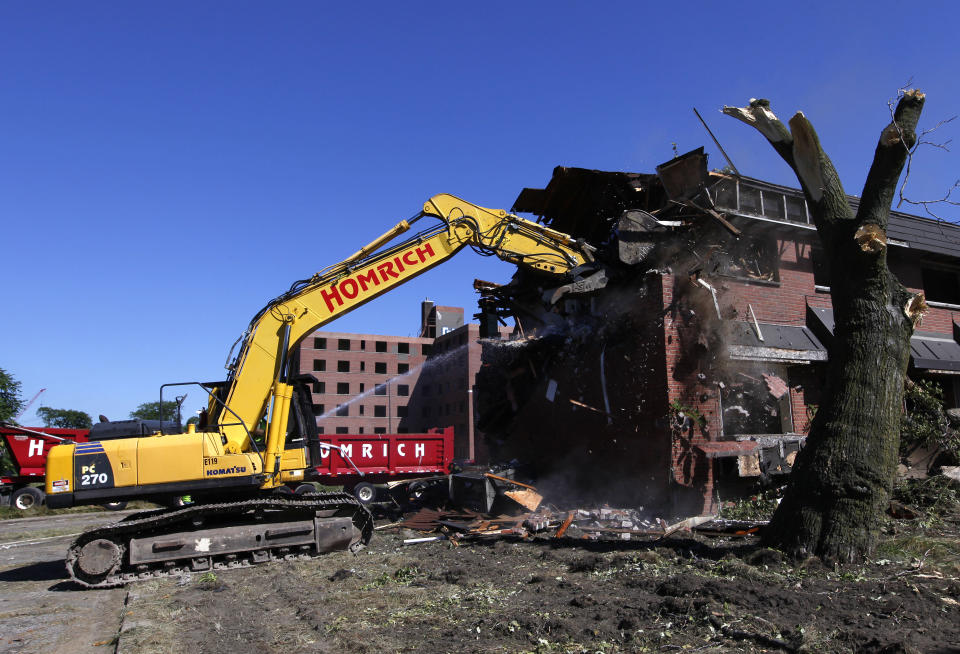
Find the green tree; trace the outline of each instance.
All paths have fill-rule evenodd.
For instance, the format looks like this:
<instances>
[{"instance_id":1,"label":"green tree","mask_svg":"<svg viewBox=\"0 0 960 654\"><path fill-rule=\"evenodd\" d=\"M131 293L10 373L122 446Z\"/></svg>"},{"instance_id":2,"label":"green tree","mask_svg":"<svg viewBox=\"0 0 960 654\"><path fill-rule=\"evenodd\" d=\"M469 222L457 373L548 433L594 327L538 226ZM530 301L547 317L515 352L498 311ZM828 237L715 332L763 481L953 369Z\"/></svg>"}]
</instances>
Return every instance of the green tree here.
<instances>
[{"instance_id":1,"label":"green tree","mask_svg":"<svg viewBox=\"0 0 960 654\"><path fill-rule=\"evenodd\" d=\"M36 410L37 415L43 422L44 426L51 427L74 429L89 429L92 425L92 420L89 414L79 410L61 409L55 409L47 407L41 407Z\"/></svg>"},{"instance_id":2,"label":"green tree","mask_svg":"<svg viewBox=\"0 0 960 654\"><path fill-rule=\"evenodd\" d=\"M20 395L21 384L10 375L4 369L0 368L0 422L7 421L11 421L19 412L23 405L23 401Z\"/></svg>"},{"instance_id":3,"label":"green tree","mask_svg":"<svg viewBox=\"0 0 960 654\"><path fill-rule=\"evenodd\" d=\"M161 420L174 421L177 417L177 402L173 401L163 401L162 412L162 418L161 415L160 401L141 403L137 408L129 414L131 418L146 420Z\"/></svg>"},{"instance_id":4,"label":"green tree","mask_svg":"<svg viewBox=\"0 0 960 654\"><path fill-rule=\"evenodd\" d=\"M911 89L902 93L889 125L882 131L856 212L852 209L835 168L822 148L813 126L800 111L785 126L773 113L767 100L753 100L744 108L725 107L723 111L757 129L798 175L830 268L832 301L836 323L833 344L829 351L826 395L812 422L806 444L797 458L783 499L763 535L766 542L798 556L816 555L824 559L847 562L860 561L874 550L896 471L906 373L910 354L910 336L925 307L923 294L915 295L890 272L887 263L887 231L890 207L903 166L917 140L916 127L924 102L924 94Z\"/></svg>"}]
</instances>

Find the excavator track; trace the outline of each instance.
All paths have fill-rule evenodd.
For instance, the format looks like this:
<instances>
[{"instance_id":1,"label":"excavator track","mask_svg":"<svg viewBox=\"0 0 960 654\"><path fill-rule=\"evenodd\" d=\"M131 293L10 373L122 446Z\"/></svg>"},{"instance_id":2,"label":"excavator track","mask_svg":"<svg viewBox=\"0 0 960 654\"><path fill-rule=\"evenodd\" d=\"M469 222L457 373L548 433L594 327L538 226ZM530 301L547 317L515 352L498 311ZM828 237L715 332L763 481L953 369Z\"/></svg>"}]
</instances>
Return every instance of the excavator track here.
<instances>
[{"instance_id":1,"label":"excavator track","mask_svg":"<svg viewBox=\"0 0 960 654\"><path fill-rule=\"evenodd\" d=\"M84 532L69 547L66 559L66 568L72 580L87 588L102 588L120 586L136 581L181 575L185 573L238 568L271 561L312 558L326 552L338 550L358 551L369 542L373 529L373 517L352 495L345 493L325 493L286 497L274 497L216 504L198 504L170 510L148 511L129 516L123 521Z\"/></svg>"}]
</instances>

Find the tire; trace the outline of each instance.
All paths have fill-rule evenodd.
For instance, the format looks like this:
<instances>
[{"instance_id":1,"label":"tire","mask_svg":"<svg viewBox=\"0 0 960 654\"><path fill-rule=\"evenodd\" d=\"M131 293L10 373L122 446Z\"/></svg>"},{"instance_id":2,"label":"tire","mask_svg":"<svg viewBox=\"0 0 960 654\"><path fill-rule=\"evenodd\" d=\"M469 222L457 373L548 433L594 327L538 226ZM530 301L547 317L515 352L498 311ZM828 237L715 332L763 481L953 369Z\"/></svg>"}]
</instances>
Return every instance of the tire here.
<instances>
[{"instance_id":1,"label":"tire","mask_svg":"<svg viewBox=\"0 0 960 654\"><path fill-rule=\"evenodd\" d=\"M11 506L23 511L33 508L38 507L44 503L44 492L35 487L29 486L18 489L11 495Z\"/></svg>"},{"instance_id":2,"label":"tire","mask_svg":"<svg viewBox=\"0 0 960 654\"><path fill-rule=\"evenodd\" d=\"M408 485L408 493L410 497L416 500L421 500L427 491L427 484L424 482L414 482Z\"/></svg>"},{"instance_id":3,"label":"tire","mask_svg":"<svg viewBox=\"0 0 960 654\"><path fill-rule=\"evenodd\" d=\"M361 482L354 487L352 492L359 502L365 506L373 503L376 498L377 492L376 487L369 483L365 482Z\"/></svg>"},{"instance_id":4,"label":"tire","mask_svg":"<svg viewBox=\"0 0 960 654\"><path fill-rule=\"evenodd\" d=\"M312 485L307 483L303 483L296 487L294 493L299 496L311 493L316 493L316 488Z\"/></svg>"},{"instance_id":5,"label":"tire","mask_svg":"<svg viewBox=\"0 0 960 654\"><path fill-rule=\"evenodd\" d=\"M101 505L104 509L111 511L119 511L125 509L128 503L125 501L117 501L113 502L105 503Z\"/></svg>"},{"instance_id":6,"label":"tire","mask_svg":"<svg viewBox=\"0 0 960 654\"><path fill-rule=\"evenodd\" d=\"M288 497L293 495L293 490L286 486L281 485L277 487L273 490L273 494L277 496L284 497Z\"/></svg>"}]
</instances>

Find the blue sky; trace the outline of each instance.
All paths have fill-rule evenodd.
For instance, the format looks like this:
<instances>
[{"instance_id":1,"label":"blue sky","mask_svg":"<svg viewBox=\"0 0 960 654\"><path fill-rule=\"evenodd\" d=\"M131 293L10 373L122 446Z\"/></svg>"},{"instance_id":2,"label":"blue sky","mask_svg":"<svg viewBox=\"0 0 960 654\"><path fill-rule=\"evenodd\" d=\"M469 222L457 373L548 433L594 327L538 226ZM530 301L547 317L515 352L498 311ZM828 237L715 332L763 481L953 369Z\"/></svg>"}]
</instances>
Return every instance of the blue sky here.
<instances>
[{"instance_id":1,"label":"blue sky","mask_svg":"<svg viewBox=\"0 0 960 654\"><path fill-rule=\"evenodd\" d=\"M0 215L2 223L4 320L0 321L0 366L22 381L24 398L46 387L37 404L123 418L140 403L156 399L161 382L220 379L229 347L261 305L298 280L350 254L442 191L485 206L508 209L523 186L543 187L556 165L647 172L672 156L671 142L682 152L705 144L715 168L724 163L690 109L701 111L743 174L796 186L793 175L756 132L718 113L719 107L765 96L784 120L800 109L812 119L849 192L858 195L880 130L889 119L886 101L909 79L929 95L922 126L960 112L955 25L960 14L958 3L868 3L773 4L594 2L377 3L285 2L93 2L0 3ZM406 335L416 333L421 299L474 309L473 278L507 282L512 267L468 252L325 328L332 330ZM929 148L915 164L911 188L914 197L939 197L960 175L956 156ZM186 409L199 409L201 398L190 397ZM31 409L21 422L39 425ZM957 137L958 124L942 137Z\"/></svg>"}]
</instances>

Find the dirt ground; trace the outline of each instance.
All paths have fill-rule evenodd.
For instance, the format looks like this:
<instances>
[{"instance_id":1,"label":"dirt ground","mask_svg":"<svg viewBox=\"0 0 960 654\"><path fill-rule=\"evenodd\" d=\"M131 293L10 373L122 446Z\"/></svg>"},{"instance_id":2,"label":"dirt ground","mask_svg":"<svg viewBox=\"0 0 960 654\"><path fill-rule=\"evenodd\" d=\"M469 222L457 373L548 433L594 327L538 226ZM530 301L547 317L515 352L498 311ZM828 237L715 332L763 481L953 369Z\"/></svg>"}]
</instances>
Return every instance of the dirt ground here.
<instances>
[{"instance_id":1,"label":"dirt ground","mask_svg":"<svg viewBox=\"0 0 960 654\"><path fill-rule=\"evenodd\" d=\"M287 563L146 584L133 589L127 605L127 620L138 625L125 631L120 642L122 652L195 652L233 654L237 652L668 652L960 652L960 589L957 536L958 515L933 527L891 521L880 555L868 565L832 569L814 560L798 565L748 539L717 539L688 535L655 542L604 543L547 539L524 542L499 539L454 545L447 541L403 546L402 539L421 534L378 532L370 547L358 555L339 553L308 562Z\"/></svg>"},{"instance_id":2,"label":"dirt ground","mask_svg":"<svg viewBox=\"0 0 960 654\"><path fill-rule=\"evenodd\" d=\"M135 584L126 589L81 591L65 581L60 559L68 541L58 534L73 524L10 520L0 523L4 543L21 543L32 537L48 539L31 546L8 546L0 573L0 652L82 652L161 653L434 652L960 652L960 512L953 510L912 520L889 520L877 557L864 566L828 568L814 560L798 564L762 547L751 537L720 539L688 534L650 542L594 542L545 538L528 541L488 540L455 545L446 541L404 546L403 539L421 534L377 532L370 547L358 554L334 553L306 562L284 563Z\"/></svg>"}]
</instances>

